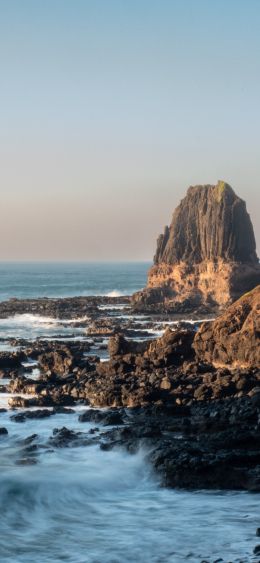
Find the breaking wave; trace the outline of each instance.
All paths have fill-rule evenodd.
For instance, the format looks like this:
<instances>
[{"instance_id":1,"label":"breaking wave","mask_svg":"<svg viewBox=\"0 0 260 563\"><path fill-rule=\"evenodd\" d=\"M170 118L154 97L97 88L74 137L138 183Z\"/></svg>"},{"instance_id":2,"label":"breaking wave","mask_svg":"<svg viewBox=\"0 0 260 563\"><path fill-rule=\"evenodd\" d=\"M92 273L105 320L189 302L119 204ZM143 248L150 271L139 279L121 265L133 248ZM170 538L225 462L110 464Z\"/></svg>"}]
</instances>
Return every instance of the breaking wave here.
<instances>
[{"instance_id":1,"label":"breaking wave","mask_svg":"<svg viewBox=\"0 0 260 563\"><path fill-rule=\"evenodd\" d=\"M115 289L111 291L106 294L107 297L120 297L125 295L127 294L123 292Z\"/></svg>"},{"instance_id":2,"label":"breaking wave","mask_svg":"<svg viewBox=\"0 0 260 563\"><path fill-rule=\"evenodd\" d=\"M163 561L169 563L180 563L189 560L197 563L203 559L212 561L221 555L226 561L243 556L243 562L252 561L248 556L252 551L254 540L252 532L258 523L259 509L258 498L251 494L194 493L161 489L151 473L142 450L133 456L120 450L104 452L95 446L42 451L40 463L34 466L14 466L2 467L0 490L1 513L0 536L0 558L3 563L26 563L36 561L40 563L57 563L64 560L70 563L158 563ZM42 422L32 421L34 433L43 431ZM64 421L60 419L58 424L63 425ZM249 513L251 518L244 518Z\"/></svg>"}]
</instances>

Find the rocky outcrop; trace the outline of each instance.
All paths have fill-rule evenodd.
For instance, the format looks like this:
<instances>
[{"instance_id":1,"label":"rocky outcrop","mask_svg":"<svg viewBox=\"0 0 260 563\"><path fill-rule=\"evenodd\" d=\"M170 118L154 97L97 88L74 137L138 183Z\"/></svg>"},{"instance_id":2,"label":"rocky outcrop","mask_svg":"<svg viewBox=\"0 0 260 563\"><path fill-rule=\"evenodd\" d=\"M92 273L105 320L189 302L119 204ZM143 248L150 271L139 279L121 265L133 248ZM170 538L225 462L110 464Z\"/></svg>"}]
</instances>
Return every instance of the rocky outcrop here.
<instances>
[{"instance_id":1,"label":"rocky outcrop","mask_svg":"<svg viewBox=\"0 0 260 563\"><path fill-rule=\"evenodd\" d=\"M133 304L135 308L152 307L158 303L166 304L169 309L188 311L201 307L207 310L226 306L260 283L260 267L257 255L253 227L244 201L238 197L229 185L220 181L216 186L208 185L190 187L186 196L174 212L172 222L159 237L153 266L149 272L147 288L133 296Z\"/></svg>"},{"instance_id":2,"label":"rocky outcrop","mask_svg":"<svg viewBox=\"0 0 260 563\"><path fill-rule=\"evenodd\" d=\"M87 405L105 407L131 407L157 405L189 406L195 403L204 403L232 398L237 399L247 397L254 402L260 402L260 376L257 344L258 330L256 320L258 293L254 290L249 304L248 298L241 308L238 301L237 310L233 305L225 323L218 321L204 324L197 334L191 329L167 329L161 338L147 341L139 341L127 340L123 335L117 334L109 342L110 359L104 362L90 363L80 352L76 353L57 344L57 350L39 357L40 375L36 381L24 375L20 375L10 381L7 392L32 395L32 398L14 397L9 400L10 407L20 408L73 405L78 400ZM220 348L223 355L223 343L233 355L221 362L213 360ZM244 324L240 339L239 332L235 327L241 325L243 317ZM250 363L246 362L241 352L244 348L246 359L250 358Z\"/></svg>"},{"instance_id":3,"label":"rocky outcrop","mask_svg":"<svg viewBox=\"0 0 260 563\"><path fill-rule=\"evenodd\" d=\"M26 361L26 357L24 353L22 352L0 352L0 370L5 370L18 369L22 367L22 361Z\"/></svg>"},{"instance_id":4,"label":"rocky outcrop","mask_svg":"<svg viewBox=\"0 0 260 563\"><path fill-rule=\"evenodd\" d=\"M126 296L122 297L96 296L86 296L82 297L60 298L51 298L45 297L37 299L20 299L12 298L6 301L0 302L0 318L7 318L16 315L28 314L33 315L38 315L42 317L51 317L54 319L60 319L73 320L76 322L70 324L71 327L85 326L89 318L96 317L99 313L99 307L105 305L127 305L130 298Z\"/></svg>"},{"instance_id":5,"label":"rocky outcrop","mask_svg":"<svg viewBox=\"0 0 260 563\"><path fill-rule=\"evenodd\" d=\"M192 489L234 489L260 492L260 421L259 316L260 288L257 287L231 306L217 320L201 325L182 322L177 324L178 315L125 319L121 318L119 327L117 315L102 312L92 320L92 330L99 336L82 341L70 335L66 343L60 341L58 334L53 340L35 339L29 341L22 339L7 339L7 343L21 349L17 352L2 352L0 358L4 377L11 376L9 384L1 387L1 392L20 394L9 398L12 423L29 424L30 433L35 420L54 420L57 414L66 414L68 421L72 414L72 429L64 426L54 428L50 437L31 434L24 439L14 438L19 450L7 447L9 458L19 465L30 465L39 462L57 448L99 445L104 450L122 446L132 453L142 449L164 486ZM103 331L114 334L109 343L110 360L106 361L88 353L98 353L97 345L103 345ZM36 379L21 362L33 359L38 360L39 373ZM74 429L78 402L88 408L79 412L80 431ZM6 445L9 437L3 425L0 429L0 439ZM151 338L158 330L162 331L170 320L170 326L159 339ZM15 362L16 368L10 369L10 360ZM60 313L65 310L60 300ZM56 424L62 423L59 415Z\"/></svg>"},{"instance_id":6,"label":"rocky outcrop","mask_svg":"<svg viewBox=\"0 0 260 563\"><path fill-rule=\"evenodd\" d=\"M228 308L224 314L213 322L209 322L203 323L196 335L194 341L194 348L199 359L217 367L222 366L245 368L260 368L260 285L253 290L242 297L236 302Z\"/></svg>"},{"instance_id":7,"label":"rocky outcrop","mask_svg":"<svg viewBox=\"0 0 260 563\"><path fill-rule=\"evenodd\" d=\"M175 210L170 228L166 227L164 235L159 237L155 259L155 264L163 263L174 264L182 262L199 263L205 260L213 260L217 258L221 258L226 261L245 262L255 263L257 260L255 248L255 242L252 224L246 209L245 202L238 197L230 186L222 181L215 186L210 185L190 187L186 196Z\"/></svg>"},{"instance_id":8,"label":"rocky outcrop","mask_svg":"<svg viewBox=\"0 0 260 563\"><path fill-rule=\"evenodd\" d=\"M197 403L190 407L168 407L160 408L158 405L144 409L135 409L127 415L121 414L126 425L109 430L104 434L105 440L100 447L105 450L120 446L126 447L129 452L137 452L140 444L148 450L147 458L152 464L156 472L161 478L162 484L168 487L192 489L221 489L246 490L260 492L260 428L259 419L260 407L248 397L236 400L214 401L209 404Z\"/></svg>"},{"instance_id":9,"label":"rocky outcrop","mask_svg":"<svg viewBox=\"0 0 260 563\"><path fill-rule=\"evenodd\" d=\"M92 367L86 359L82 355L79 351L74 352L73 350L65 346L59 346L56 350L42 354L38 357L38 363L40 370L44 373L49 377L58 376L64 377L75 370L82 369L90 371L94 368Z\"/></svg>"},{"instance_id":10,"label":"rocky outcrop","mask_svg":"<svg viewBox=\"0 0 260 563\"><path fill-rule=\"evenodd\" d=\"M109 353L111 358L114 358L118 356L132 355L142 354L147 351L149 346L150 342L146 340L147 341L137 342L132 340L128 340L120 333L110 339L108 347Z\"/></svg>"},{"instance_id":11,"label":"rocky outcrop","mask_svg":"<svg viewBox=\"0 0 260 563\"><path fill-rule=\"evenodd\" d=\"M126 340L123 335L118 335L110 339L109 348L110 358L120 364L123 362L131 364L133 369L137 366L141 367L144 366L147 370L148 364L151 369L158 367L173 366L178 366L185 360L193 358L192 344L194 336L194 331L187 329L174 331L167 327L162 337L154 340L147 340L142 342L138 342L131 340Z\"/></svg>"}]
</instances>

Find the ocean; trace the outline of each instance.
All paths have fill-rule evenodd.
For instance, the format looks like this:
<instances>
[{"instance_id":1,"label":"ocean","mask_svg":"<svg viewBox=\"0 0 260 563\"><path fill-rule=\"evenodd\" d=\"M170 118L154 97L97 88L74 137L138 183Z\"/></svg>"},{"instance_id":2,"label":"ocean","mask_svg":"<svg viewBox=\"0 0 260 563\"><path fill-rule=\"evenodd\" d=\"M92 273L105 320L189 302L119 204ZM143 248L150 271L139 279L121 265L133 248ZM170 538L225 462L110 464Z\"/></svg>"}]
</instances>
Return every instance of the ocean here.
<instances>
[{"instance_id":1,"label":"ocean","mask_svg":"<svg viewBox=\"0 0 260 563\"><path fill-rule=\"evenodd\" d=\"M144 287L146 283L147 273L151 263L147 262L117 262L113 263L85 262L80 263L48 262L41 263L33 262L24 263L14 262L1 262L0 267L0 301L6 300L10 298L63 297L98 295L106 295L113 296L130 295Z\"/></svg>"},{"instance_id":2,"label":"ocean","mask_svg":"<svg viewBox=\"0 0 260 563\"><path fill-rule=\"evenodd\" d=\"M141 448L137 454L129 454L122 450L102 451L98 445L46 449L46 443L55 428L68 427L73 430L91 431L93 424L78 422L78 414L87 407L77 405L73 414L57 414L46 419L30 420L20 424L10 419L10 409L0 413L0 426L8 429L8 436L0 435L0 563L172 563L231 562L258 562L251 554L256 543L255 532L260 523L258 495L238 492L192 492L163 489L146 461L146 452ZM1 263L0 268L0 299L39 297L60 297L80 295L129 295L145 285L149 263L95 264L52 264L27 264ZM58 334L62 338L72 332L74 338L86 338L84 330L56 320L30 315L0 319L0 337L51 338ZM31 435L37 435L38 463L34 465L17 464ZM0 392L0 407L6 407L8 395Z\"/></svg>"}]
</instances>

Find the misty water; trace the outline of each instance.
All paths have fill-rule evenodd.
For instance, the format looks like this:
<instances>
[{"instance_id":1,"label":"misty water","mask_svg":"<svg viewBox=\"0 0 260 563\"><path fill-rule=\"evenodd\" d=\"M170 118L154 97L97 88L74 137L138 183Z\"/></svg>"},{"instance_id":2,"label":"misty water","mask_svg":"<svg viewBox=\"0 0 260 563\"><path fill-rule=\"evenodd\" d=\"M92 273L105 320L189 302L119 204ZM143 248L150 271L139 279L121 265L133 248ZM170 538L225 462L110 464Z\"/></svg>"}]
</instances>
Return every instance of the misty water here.
<instances>
[{"instance_id":1,"label":"misty water","mask_svg":"<svg viewBox=\"0 0 260 563\"><path fill-rule=\"evenodd\" d=\"M122 451L102 451L97 445L74 448L43 449L37 465L27 466L16 465L19 440L37 432L40 443L45 444L53 428L67 426L72 429L89 430L90 424L79 424L76 413L69 415L56 415L47 419L19 424L10 421L9 414L2 415L1 420L8 430L10 437L2 438L0 447L1 465L0 499L1 505L1 528L0 545L1 561L24 562L45 562L67 561L72 563L137 561L156 562L200 561L207 558L211 561L221 555L227 561L251 554L255 543L255 530L259 522L259 500L257 495L237 493L219 493L174 491L161 488L146 461L144 450L133 456Z\"/></svg>"},{"instance_id":2,"label":"misty water","mask_svg":"<svg viewBox=\"0 0 260 563\"><path fill-rule=\"evenodd\" d=\"M46 419L28 420L21 424L11 421L11 410L0 413L0 426L7 428L9 434L0 436L0 499L1 507L0 530L0 561L4 563L122 563L126 562L159 563L180 563L184 561L199 563L203 560L213 563L220 557L226 563L259 561L252 554L257 541L255 530L260 524L259 495L239 492L192 492L164 489L146 459L147 452L141 449L137 454L132 455L120 449L105 452L96 444L65 448L56 448L46 444L54 429L66 427L88 433L94 424L78 422L78 416L84 407L77 406L74 414L57 414ZM51 338L58 333L65 338L72 330L69 323L62 324L53 320L27 315L9 319L0 320L0 337L19 337L31 339L37 336ZM38 435L32 443L38 443L37 465L21 465L24 448L22 441L34 434ZM118 269L111 274L111 282L106 287L107 292L117 290L123 284ZM27 293L34 287L35 279L27 270ZM8 395L0 393L0 407L7 407ZM15 296L19 297L20 278L16 286L13 276L13 289ZM83 330L72 328L77 338L84 338ZM75 295L80 293L76 283L70 289ZM145 265L138 285L145 282ZM67 283L60 291L60 297L67 293ZM9 345L3 341L2 347ZM119 307L117 314L122 314Z\"/></svg>"}]
</instances>

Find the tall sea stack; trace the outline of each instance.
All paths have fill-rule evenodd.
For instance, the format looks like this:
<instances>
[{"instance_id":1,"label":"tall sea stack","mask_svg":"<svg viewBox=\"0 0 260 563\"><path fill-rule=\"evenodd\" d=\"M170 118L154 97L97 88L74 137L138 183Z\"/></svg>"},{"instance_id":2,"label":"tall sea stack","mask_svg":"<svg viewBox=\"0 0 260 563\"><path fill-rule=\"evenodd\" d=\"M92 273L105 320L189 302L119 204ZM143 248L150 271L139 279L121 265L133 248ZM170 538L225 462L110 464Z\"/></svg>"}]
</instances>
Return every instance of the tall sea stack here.
<instances>
[{"instance_id":1,"label":"tall sea stack","mask_svg":"<svg viewBox=\"0 0 260 563\"><path fill-rule=\"evenodd\" d=\"M191 311L197 308L208 310L223 308L260 283L260 267L257 255L253 227L244 201L238 197L227 183L220 181L215 185L202 185L189 187L186 195L174 212L171 224L158 238L153 267L149 270L147 287L133 296L133 304L138 308L155 306L159 304L177 311Z\"/></svg>"}]
</instances>

